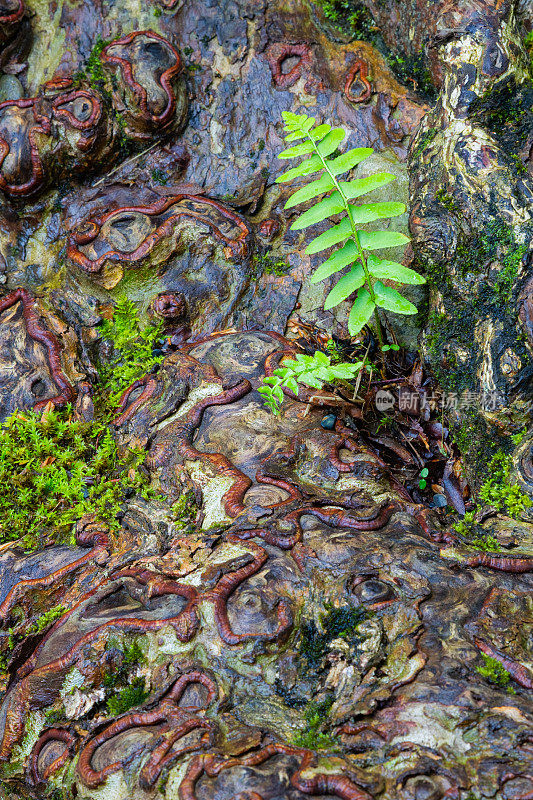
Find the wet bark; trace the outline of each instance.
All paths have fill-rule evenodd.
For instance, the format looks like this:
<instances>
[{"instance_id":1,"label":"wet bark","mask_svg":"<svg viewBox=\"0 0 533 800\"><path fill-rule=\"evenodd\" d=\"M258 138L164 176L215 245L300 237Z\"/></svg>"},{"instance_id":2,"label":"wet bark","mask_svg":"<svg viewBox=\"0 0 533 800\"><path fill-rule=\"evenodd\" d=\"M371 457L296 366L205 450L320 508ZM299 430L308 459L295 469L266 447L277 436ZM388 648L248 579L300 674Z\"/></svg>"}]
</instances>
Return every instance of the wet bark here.
<instances>
[{"instance_id":1,"label":"wet bark","mask_svg":"<svg viewBox=\"0 0 533 800\"><path fill-rule=\"evenodd\" d=\"M386 323L405 342L421 340L426 360L449 393L491 393L495 406L455 415L456 430L472 429L475 448L464 447L467 469L479 483L487 441L510 449L510 434L527 428L515 455L514 476L528 493L533 483L529 441L530 309L530 176L531 96L524 36L527 9L511 2L366 2L390 52L423 58L439 96L434 106L415 81L403 86L378 48L334 32L322 9L301 0L275 3L156 0L50 5L6 1L0 7L1 65L13 96L0 106L0 267L0 415L72 402L79 418L93 419L102 367L110 353L99 328L120 296L133 300L142 317L164 325L164 360L126 389L108 423L120 450L143 448L158 499L127 498L117 532L95 519L80 519L71 539L29 553L7 536L0 548L0 647L4 665L0 714L1 799L156 800L324 800L525 799L533 794L531 607L532 538L530 523L493 514L486 523L501 549L489 553L468 541L401 484L399 463L406 461L416 482L416 451L379 430L368 436L355 406L328 391L287 396L280 420L267 412L256 389L284 355L296 353L295 336L318 325L323 338L346 335L346 306L324 313L325 288L310 285L311 262L283 209L289 190L277 184L281 110L303 110L347 131L347 146L375 146L369 170L388 169L398 176L395 199L410 196L413 245L403 257L430 277L429 312L409 328L391 316ZM444 441L443 426L419 414L413 426L431 453ZM448 495L463 498L464 483L448 470L444 479ZM65 610L54 624L34 633L44 612L61 605ZM109 700L143 687L120 714ZM419 389L424 371L412 356Z\"/></svg>"}]
</instances>

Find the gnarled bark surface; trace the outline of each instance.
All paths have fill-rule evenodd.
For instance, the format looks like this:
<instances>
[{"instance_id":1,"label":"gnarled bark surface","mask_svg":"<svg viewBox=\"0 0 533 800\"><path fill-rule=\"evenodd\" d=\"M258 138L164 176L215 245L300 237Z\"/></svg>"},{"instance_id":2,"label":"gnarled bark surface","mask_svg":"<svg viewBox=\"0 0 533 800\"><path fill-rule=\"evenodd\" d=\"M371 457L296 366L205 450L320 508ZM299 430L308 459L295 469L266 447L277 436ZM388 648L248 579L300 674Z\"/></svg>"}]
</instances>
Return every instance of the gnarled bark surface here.
<instances>
[{"instance_id":1,"label":"gnarled bark surface","mask_svg":"<svg viewBox=\"0 0 533 800\"><path fill-rule=\"evenodd\" d=\"M475 549L403 487L391 465L412 456L404 442L364 436L354 406L327 391L287 396L280 419L267 412L256 387L296 345L289 335L301 329L300 317L340 336L346 335L346 308L323 312L326 288L309 285L311 264L283 209L288 189L277 184L281 110L305 110L346 129L348 145L376 147L368 171L384 168L397 173L397 196L406 196L410 164L413 242L404 263L423 260L433 278L426 346L432 365L451 375L451 359L468 390L496 389L496 407L482 417L486 437L503 436L528 423L529 329L528 325L529 165L518 170L504 130L491 129L491 93L512 85L519 98L527 98L525 52L519 48L518 8L510 1L367 3L388 45L399 52L425 52L440 96L434 107L395 78L382 54L370 42L345 41L307 1L117 0L104 4L19 5L6 0L0 12L3 69L18 80L22 94L0 105L1 258L3 295L0 299L0 414L70 401L85 420L94 413L92 396L105 350L98 326L121 296L134 301L145 319L163 320L167 344L164 361L125 390L110 424L119 448L141 447L159 499L128 498L116 533L95 519L78 521L74 543L29 552L9 541L0 547L0 647L9 656L0 709L1 797L77 800L330 800L523 799L533 796L531 535L529 523L495 517L492 531L509 549L493 553ZM26 631L46 610L61 604L66 611L52 626L9 647L9 628ZM113 679L123 689L144 688L128 710L112 713ZM499 686L478 672L484 654L502 665L510 679ZM532 484L528 435L514 462L527 492ZM427 419L417 423L430 449L443 432ZM391 318L388 324L411 343L423 322L407 329ZM185 492L197 501L190 517L182 511ZM478 259L472 243L489 236ZM285 275L269 267L285 259Z\"/></svg>"}]
</instances>

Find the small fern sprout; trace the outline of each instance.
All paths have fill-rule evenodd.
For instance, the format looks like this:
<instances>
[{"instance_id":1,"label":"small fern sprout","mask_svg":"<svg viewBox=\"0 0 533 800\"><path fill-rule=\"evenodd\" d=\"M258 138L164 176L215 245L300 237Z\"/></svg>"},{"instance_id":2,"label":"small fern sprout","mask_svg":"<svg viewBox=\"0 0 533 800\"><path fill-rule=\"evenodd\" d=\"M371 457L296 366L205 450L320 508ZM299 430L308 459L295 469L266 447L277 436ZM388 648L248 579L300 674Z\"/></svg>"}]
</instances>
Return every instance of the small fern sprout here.
<instances>
[{"instance_id":1,"label":"small fern sprout","mask_svg":"<svg viewBox=\"0 0 533 800\"><path fill-rule=\"evenodd\" d=\"M265 404L275 416L279 416L284 395L282 390L285 388L297 395L299 383L315 389L321 389L325 383L332 383L353 380L358 372L365 366L364 360L356 363L332 363L332 357L317 350L313 356L297 353L295 359L287 359L283 361L283 366L275 369L272 376L264 378L258 391L262 396Z\"/></svg>"},{"instance_id":2,"label":"small fern sprout","mask_svg":"<svg viewBox=\"0 0 533 800\"><path fill-rule=\"evenodd\" d=\"M312 278L312 283L317 283L336 273L343 273L326 297L324 309L329 310L357 293L348 317L348 326L351 337L357 335L374 314L378 339L383 347L383 337L377 309L381 308L398 314L411 315L418 313L416 307L396 290L382 281L391 280L399 284L424 284L425 279L412 270L397 262L379 258L374 251L406 244L410 240L403 233L391 231L362 231L359 226L381 219L389 219L403 214L406 209L404 204L397 202L376 202L357 204L350 202L394 180L395 176L387 172L380 172L364 178L340 181L337 177L349 171L373 153L373 148L356 148L339 155L334 155L346 135L343 129L324 124L315 125L315 118L283 111L287 142L302 141L279 154L277 158L290 159L306 156L300 164L278 177L277 182L286 182L308 175L320 173L318 177L297 190L285 204L286 209L317 198L321 198L299 216L291 226L291 230L301 230L321 222L333 216L342 215L341 220L312 240L306 248L307 254L316 254L342 242L342 246L317 268Z\"/></svg>"}]
</instances>

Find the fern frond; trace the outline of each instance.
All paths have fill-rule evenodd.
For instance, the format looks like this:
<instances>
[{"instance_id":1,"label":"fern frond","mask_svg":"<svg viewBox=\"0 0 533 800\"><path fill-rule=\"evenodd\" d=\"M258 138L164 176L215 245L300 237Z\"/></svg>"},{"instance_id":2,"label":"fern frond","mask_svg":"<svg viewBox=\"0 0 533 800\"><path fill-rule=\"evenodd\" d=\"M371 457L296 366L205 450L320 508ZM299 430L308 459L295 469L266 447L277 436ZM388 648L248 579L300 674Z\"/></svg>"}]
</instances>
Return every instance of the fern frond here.
<instances>
[{"instance_id":1,"label":"fern frond","mask_svg":"<svg viewBox=\"0 0 533 800\"><path fill-rule=\"evenodd\" d=\"M380 323L377 308L408 315L416 313L416 307L395 289L384 284L382 280L391 280L398 284L423 284L426 279L397 262L377 258L372 251L405 245L410 239L400 232L385 230L371 231L361 230L357 227L381 219L386 220L403 214L406 209L404 204L396 202L379 202L356 204L350 202L395 180L395 176L387 172L382 172L362 178L338 181L337 176L348 171L374 153L372 148L355 148L338 155L338 148L347 135L342 128L333 128L327 124L315 125L315 119L304 114L284 112L282 116L285 124L286 140L300 142L280 153L278 158L293 159L304 157L300 164L284 173L277 180L281 183L321 172L320 176L296 191L285 205L286 209L315 200L313 204L299 215L291 225L291 230L302 230L336 217L336 222L308 243L305 253L312 255L337 245L342 246L317 268L311 282L316 283L348 268L328 294L324 307L326 311L355 295L348 322L351 335L356 336L374 313L378 337L383 345Z\"/></svg>"}]
</instances>

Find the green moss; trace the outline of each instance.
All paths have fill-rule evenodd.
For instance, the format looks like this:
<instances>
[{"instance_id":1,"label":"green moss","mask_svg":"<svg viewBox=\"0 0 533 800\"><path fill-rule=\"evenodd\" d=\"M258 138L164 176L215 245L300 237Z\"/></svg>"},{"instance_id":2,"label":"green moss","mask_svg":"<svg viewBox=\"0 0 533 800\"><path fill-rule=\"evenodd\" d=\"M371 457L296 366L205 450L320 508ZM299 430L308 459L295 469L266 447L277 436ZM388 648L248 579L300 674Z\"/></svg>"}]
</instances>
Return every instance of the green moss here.
<instances>
[{"instance_id":1,"label":"green moss","mask_svg":"<svg viewBox=\"0 0 533 800\"><path fill-rule=\"evenodd\" d=\"M499 449L492 457L483 471L484 475L488 473L491 477L484 481L478 490L477 495L480 501L515 519L520 519L528 508L533 505L531 498L523 492L518 485L509 483L512 466L512 458ZM452 526L465 539L465 543L478 551L495 552L501 551L501 547L497 539L489 534L479 525L474 521L478 508L476 507L473 511L467 512L461 521Z\"/></svg>"},{"instance_id":2,"label":"green moss","mask_svg":"<svg viewBox=\"0 0 533 800\"><path fill-rule=\"evenodd\" d=\"M106 706L107 712L110 716L115 717L126 712L131 708L144 702L150 694L144 689L144 680L140 678L135 678L130 685L126 686L107 699Z\"/></svg>"},{"instance_id":3,"label":"green moss","mask_svg":"<svg viewBox=\"0 0 533 800\"><path fill-rule=\"evenodd\" d=\"M150 695L145 689L144 679L138 677L130 678L132 672L138 664L143 661L143 653L137 641L125 645L123 650L117 641L110 639L107 644L106 650L114 651L113 669L103 677L103 685L106 691L106 705L107 713L111 716L116 716L143 702Z\"/></svg>"},{"instance_id":4,"label":"green moss","mask_svg":"<svg viewBox=\"0 0 533 800\"><path fill-rule=\"evenodd\" d=\"M138 312L134 303L126 299L120 299L115 306L112 320L103 320L100 328L102 336L113 344L114 354L100 363L101 384L100 398L107 407L116 407L122 393L132 383L146 374L164 359L163 353L158 353L157 341L161 336L164 326L150 324L142 330Z\"/></svg>"},{"instance_id":5,"label":"green moss","mask_svg":"<svg viewBox=\"0 0 533 800\"><path fill-rule=\"evenodd\" d=\"M136 640L130 643L126 643L123 648L117 640L110 638L107 643L106 650L111 651L117 651L119 664L114 667L113 671L105 675L103 682L104 686L108 688L113 688L127 681L128 676L132 668L138 665L144 658L141 648Z\"/></svg>"},{"instance_id":6,"label":"green moss","mask_svg":"<svg viewBox=\"0 0 533 800\"><path fill-rule=\"evenodd\" d=\"M331 608L320 620L320 630L314 620L303 623L301 629L300 655L303 660L303 671L306 673L320 669L323 659L327 653L330 642L335 639L340 638L344 639L351 644L355 645L361 641L357 631L359 623L368 617L368 611L363 607L356 607L344 606L339 608Z\"/></svg>"},{"instance_id":7,"label":"green moss","mask_svg":"<svg viewBox=\"0 0 533 800\"><path fill-rule=\"evenodd\" d=\"M499 542L492 536L486 533L481 526L475 522L475 511L465 512L465 514L461 521L453 525L454 530L466 539L466 543L478 551L497 552L501 550Z\"/></svg>"},{"instance_id":8,"label":"green moss","mask_svg":"<svg viewBox=\"0 0 533 800\"><path fill-rule=\"evenodd\" d=\"M315 4L321 8L324 16L334 30L338 31L342 35L351 39L369 42L380 51L388 63L390 68L401 83L413 87L431 101L436 98L436 90L433 84L431 74L428 68L427 58L423 49L420 53L410 54L393 52L387 47L371 13L364 3L359 0L314 0Z\"/></svg>"},{"instance_id":9,"label":"green moss","mask_svg":"<svg viewBox=\"0 0 533 800\"><path fill-rule=\"evenodd\" d=\"M500 267L499 273L492 287L498 301L511 300L510 288L517 275L527 249L525 245L517 245L512 228L499 219L491 219L474 238L463 239L458 245L455 258L460 274L465 275L469 273L479 274L485 271L488 264L496 260Z\"/></svg>"},{"instance_id":10,"label":"green moss","mask_svg":"<svg viewBox=\"0 0 533 800\"><path fill-rule=\"evenodd\" d=\"M526 130L530 124L532 112L533 82L527 81L518 85L513 77L508 77L495 83L477 100L471 105L471 115L485 125L502 141L518 143L526 134Z\"/></svg>"},{"instance_id":11,"label":"green moss","mask_svg":"<svg viewBox=\"0 0 533 800\"><path fill-rule=\"evenodd\" d=\"M87 61L85 69L90 81L92 85L98 85L98 81L103 81L105 77L102 66L101 55L102 51L110 42L110 40L107 41L103 40L101 36L98 36Z\"/></svg>"},{"instance_id":12,"label":"green moss","mask_svg":"<svg viewBox=\"0 0 533 800\"><path fill-rule=\"evenodd\" d=\"M505 688L511 693L515 693L515 690L511 687L509 685L511 678L509 673L499 661L484 654L482 654L484 665L475 668L478 673L492 683L500 687Z\"/></svg>"},{"instance_id":13,"label":"green moss","mask_svg":"<svg viewBox=\"0 0 533 800\"><path fill-rule=\"evenodd\" d=\"M158 6L157 6L153 8L153 13L154 17L158 18L162 16L162 9Z\"/></svg>"},{"instance_id":14,"label":"green moss","mask_svg":"<svg viewBox=\"0 0 533 800\"><path fill-rule=\"evenodd\" d=\"M444 187L441 187L437 192L436 196L437 200L442 207L446 208L449 212L454 213L459 213L460 210L458 205L452 196L448 193Z\"/></svg>"},{"instance_id":15,"label":"green moss","mask_svg":"<svg viewBox=\"0 0 533 800\"><path fill-rule=\"evenodd\" d=\"M526 165L518 155L510 153L511 154L507 154L511 164L514 169L519 176L523 176L528 174L528 169Z\"/></svg>"},{"instance_id":16,"label":"green moss","mask_svg":"<svg viewBox=\"0 0 533 800\"><path fill-rule=\"evenodd\" d=\"M190 526L194 521L198 512L198 508L193 491L183 493L172 507L172 516L173 520L186 527Z\"/></svg>"},{"instance_id":17,"label":"green moss","mask_svg":"<svg viewBox=\"0 0 533 800\"><path fill-rule=\"evenodd\" d=\"M331 359L331 364L337 364L345 360L345 355L342 347L333 339L329 339L326 344L326 348L329 355Z\"/></svg>"},{"instance_id":18,"label":"green moss","mask_svg":"<svg viewBox=\"0 0 533 800\"><path fill-rule=\"evenodd\" d=\"M515 434L512 435L511 438L512 441L515 446L519 446L528 432L528 428L524 428L524 429Z\"/></svg>"},{"instance_id":19,"label":"green moss","mask_svg":"<svg viewBox=\"0 0 533 800\"><path fill-rule=\"evenodd\" d=\"M410 54L388 53L387 58L390 67L402 85L414 86L415 90L432 101L436 99L437 91L434 85L426 56L424 51L414 54Z\"/></svg>"},{"instance_id":20,"label":"green moss","mask_svg":"<svg viewBox=\"0 0 533 800\"><path fill-rule=\"evenodd\" d=\"M21 540L26 548L33 550L44 546L48 543L69 542L73 524L85 514L94 514L98 519L114 528L118 527L117 516L125 496L133 490L148 496L139 468L146 455L134 450L120 457L108 426L97 422L82 422L74 417L69 406L64 411L53 410L41 415L33 412L15 413L6 420L0 429L0 479L3 491L0 495L0 542Z\"/></svg>"},{"instance_id":21,"label":"green moss","mask_svg":"<svg viewBox=\"0 0 533 800\"><path fill-rule=\"evenodd\" d=\"M316 5L320 7L325 17L331 25L342 33L354 39L368 41L374 41L378 33L378 29L369 11L360 3L355 0L315 0Z\"/></svg>"},{"instance_id":22,"label":"green moss","mask_svg":"<svg viewBox=\"0 0 533 800\"><path fill-rule=\"evenodd\" d=\"M439 131L435 128L431 128L421 136L419 141L416 147L412 153L412 158L417 159L423 153L426 148L433 140L436 136Z\"/></svg>"},{"instance_id":23,"label":"green moss","mask_svg":"<svg viewBox=\"0 0 533 800\"><path fill-rule=\"evenodd\" d=\"M531 507L533 503L529 496L524 493L518 485L509 483L512 466L512 458L500 450L493 457L488 466L488 471L491 476L482 486L479 492L480 500L507 514L511 517L516 519L521 517L527 509Z\"/></svg>"},{"instance_id":24,"label":"green moss","mask_svg":"<svg viewBox=\"0 0 533 800\"><path fill-rule=\"evenodd\" d=\"M271 251L263 254L256 254L253 259L253 265L252 267L254 276L257 277L264 273L279 276L285 275L290 268L290 266L284 258L273 255Z\"/></svg>"},{"instance_id":25,"label":"green moss","mask_svg":"<svg viewBox=\"0 0 533 800\"><path fill-rule=\"evenodd\" d=\"M492 536L487 534L483 536L482 535L474 537L470 543L472 547L479 551L479 550L489 552L498 552L502 549L497 540Z\"/></svg>"},{"instance_id":26,"label":"green moss","mask_svg":"<svg viewBox=\"0 0 533 800\"><path fill-rule=\"evenodd\" d=\"M67 609L61 605L57 605L46 611L28 625L25 625L23 620L18 624L8 628L5 633L5 637L7 637L7 649L0 657L0 671L6 671L10 660L10 655L17 645L28 637L41 634L66 612Z\"/></svg>"},{"instance_id":27,"label":"green moss","mask_svg":"<svg viewBox=\"0 0 533 800\"><path fill-rule=\"evenodd\" d=\"M511 227L495 216L477 236L462 239L459 243L453 260L418 265L432 287L436 288L441 296L444 307L429 315L428 322L427 347L434 373L445 392L456 395L459 401L466 393L479 392L479 374L481 354L472 350L472 333L479 319L496 317L502 320L501 347L511 346L526 365L530 362L524 343L516 337L516 295L519 283L519 275L526 250L525 246L517 244ZM497 448L505 443L503 437L488 436L487 428L479 409L475 407L461 409L462 424L455 427L454 436L471 469L482 478L489 462ZM462 278L469 280L469 290L461 291ZM498 387L503 393L510 390L506 383ZM451 278L455 273L459 287Z\"/></svg>"},{"instance_id":28,"label":"green moss","mask_svg":"<svg viewBox=\"0 0 533 800\"><path fill-rule=\"evenodd\" d=\"M151 176L153 181L161 185L167 185L169 180L169 176L159 168L156 168L152 171Z\"/></svg>"},{"instance_id":29,"label":"green moss","mask_svg":"<svg viewBox=\"0 0 533 800\"><path fill-rule=\"evenodd\" d=\"M104 88L105 76L103 69L101 58L101 54L104 48L109 44L111 40L105 40L99 35L83 68L73 75L75 84L79 84L86 80L94 89L104 94L106 99L110 99Z\"/></svg>"},{"instance_id":30,"label":"green moss","mask_svg":"<svg viewBox=\"0 0 533 800\"><path fill-rule=\"evenodd\" d=\"M312 750L327 749L337 749L339 746L338 740L330 734L324 731L323 728L327 720L328 715L333 704L334 698L332 694L324 700L320 702L312 701L306 707L304 713L305 720L307 727L304 731L300 731L294 738L294 745Z\"/></svg>"}]
</instances>

